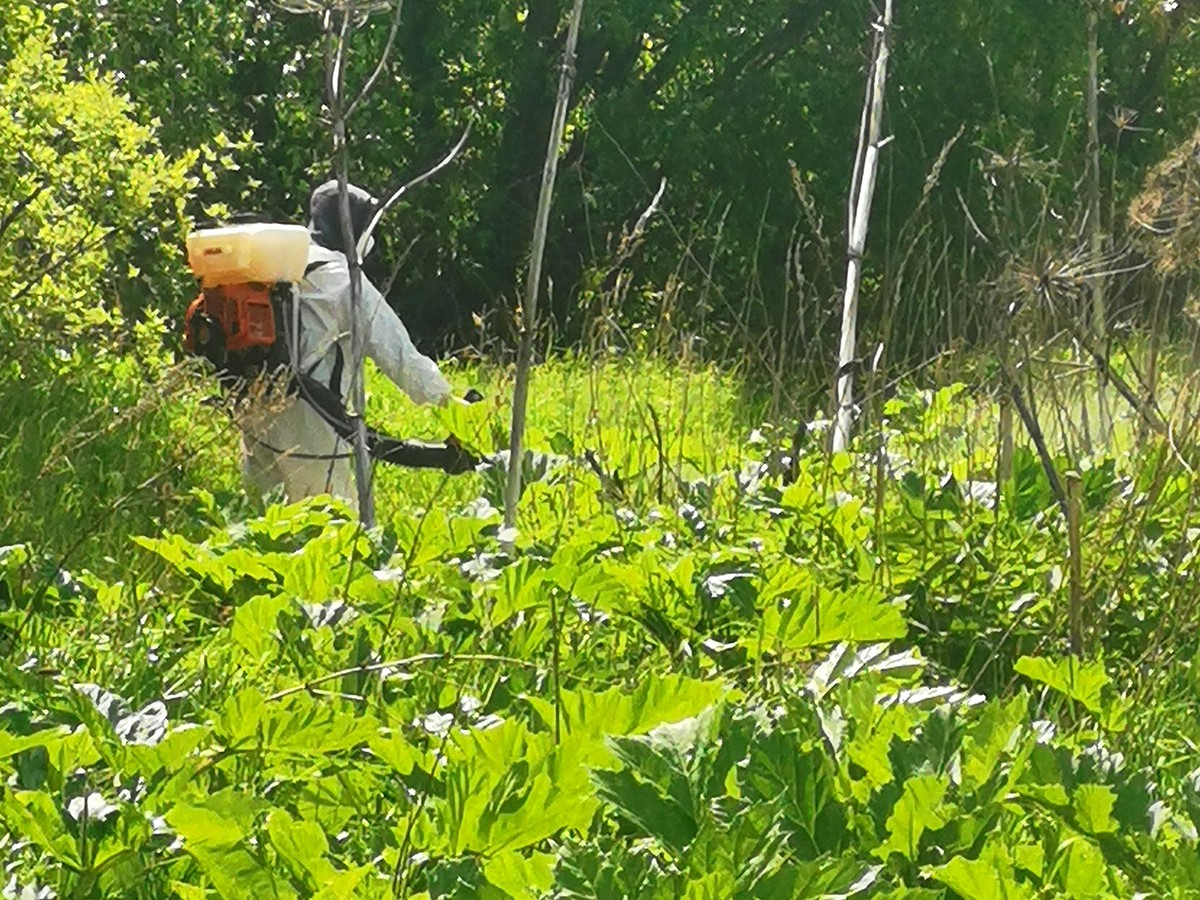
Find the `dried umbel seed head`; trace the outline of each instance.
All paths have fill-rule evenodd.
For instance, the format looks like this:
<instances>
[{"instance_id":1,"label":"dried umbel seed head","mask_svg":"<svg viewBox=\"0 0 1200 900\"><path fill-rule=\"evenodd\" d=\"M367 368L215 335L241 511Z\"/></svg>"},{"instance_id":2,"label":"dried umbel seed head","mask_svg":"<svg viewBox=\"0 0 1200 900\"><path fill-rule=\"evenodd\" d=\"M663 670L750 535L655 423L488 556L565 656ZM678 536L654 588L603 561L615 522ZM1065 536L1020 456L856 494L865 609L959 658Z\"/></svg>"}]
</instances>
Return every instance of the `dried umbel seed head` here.
<instances>
[{"instance_id":1,"label":"dried umbel seed head","mask_svg":"<svg viewBox=\"0 0 1200 900\"><path fill-rule=\"evenodd\" d=\"M1143 190L1130 205L1129 215L1139 249L1154 261L1154 268L1162 274L1174 274L1192 264L1200 250L1200 230L1198 226L1200 207L1200 129L1173 151L1147 175Z\"/></svg>"}]
</instances>

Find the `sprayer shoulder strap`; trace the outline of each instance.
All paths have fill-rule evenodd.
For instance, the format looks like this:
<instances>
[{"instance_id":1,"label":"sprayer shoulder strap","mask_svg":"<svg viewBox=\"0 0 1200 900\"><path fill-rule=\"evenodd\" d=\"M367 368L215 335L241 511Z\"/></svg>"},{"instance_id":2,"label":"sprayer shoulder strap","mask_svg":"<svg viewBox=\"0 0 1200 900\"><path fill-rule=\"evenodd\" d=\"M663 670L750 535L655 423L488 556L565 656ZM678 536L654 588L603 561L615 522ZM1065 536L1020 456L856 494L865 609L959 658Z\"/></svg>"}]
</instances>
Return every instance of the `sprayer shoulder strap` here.
<instances>
[{"instance_id":1,"label":"sprayer shoulder strap","mask_svg":"<svg viewBox=\"0 0 1200 900\"><path fill-rule=\"evenodd\" d=\"M335 343L334 348L335 356L328 386L335 396L341 398L341 384L344 367L344 355L340 345ZM331 260L318 260L309 263L305 268L304 277L306 281L311 274L330 264ZM312 364L308 371L303 373L305 378L310 378L313 372L324 360L320 359ZM294 295L294 303L299 301L301 291L298 287Z\"/></svg>"}]
</instances>

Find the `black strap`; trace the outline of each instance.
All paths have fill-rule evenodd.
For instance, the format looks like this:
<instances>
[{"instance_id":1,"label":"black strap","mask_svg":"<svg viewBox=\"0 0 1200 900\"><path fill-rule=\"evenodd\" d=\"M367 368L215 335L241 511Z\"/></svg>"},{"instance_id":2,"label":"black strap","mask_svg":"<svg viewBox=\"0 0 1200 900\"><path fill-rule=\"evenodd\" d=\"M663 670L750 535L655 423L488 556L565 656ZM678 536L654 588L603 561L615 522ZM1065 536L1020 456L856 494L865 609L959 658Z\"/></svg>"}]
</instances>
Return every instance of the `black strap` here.
<instances>
[{"instance_id":1,"label":"black strap","mask_svg":"<svg viewBox=\"0 0 1200 900\"><path fill-rule=\"evenodd\" d=\"M342 397L341 383L344 366L344 355L340 344L335 344L335 360L330 378L329 387L338 397Z\"/></svg>"}]
</instances>

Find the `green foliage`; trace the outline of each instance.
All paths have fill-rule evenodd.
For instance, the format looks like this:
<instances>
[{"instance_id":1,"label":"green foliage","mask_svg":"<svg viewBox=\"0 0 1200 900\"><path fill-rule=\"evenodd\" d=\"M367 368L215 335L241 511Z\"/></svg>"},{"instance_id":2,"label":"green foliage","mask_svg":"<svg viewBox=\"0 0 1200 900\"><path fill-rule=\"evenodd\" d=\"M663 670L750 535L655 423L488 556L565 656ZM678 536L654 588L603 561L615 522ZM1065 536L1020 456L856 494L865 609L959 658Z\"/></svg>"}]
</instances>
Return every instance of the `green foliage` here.
<instances>
[{"instance_id":1,"label":"green foliage","mask_svg":"<svg viewBox=\"0 0 1200 900\"><path fill-rule=\"evenodd\" d=\"M15 1L5 5L0 43L0 82L10 113L0 125L0 195L6 199L0 218L5 227L0 246L0 289L7 299L0 316L3 356L20 373L37 376L55 351L69 359L79 346L89 359L110 351L119 337L122 310L142 310L148 293L179 290L183 204L195 151L171 159L159 148L153 128L138 122L130 100L120 92L115 78L89 67L71 74L41 5Z\"/></svg>"},{"instance_id":2,"label":"green foliage","mask_svg":"<svg viewBox=\"0 0 1200 900\"><path fill-rule=\"evenodd\" d=\"M1045 685L1078 702L1091 712L1101 712L1101 690L1109 681L1101 663L1082 664L1072 656L1053 664L1045 659L1022 657L1014 666L1015 671Z\"/></svg>"},{"instance_id":3,"label":"green foliage","mask_svg":"<svg viewBox=\"0 0 1200 900\"><path fill-rule=\"evenodd\" d=\"M44 4L14 0L0 5L0 86L7 108L0 129L0 387L0 535L20 535L49 555L51 546L63 553L73 543L87 558L106 555L116 535L166 514L167 498L199 481L218 491L228 485L197 452L218 434L217 420L198 408L195 385L171 364L163 350L174 341L152 297L169 313L194 286L181 267L185 196L194 183L190 174L198 149L171 156L162 150L154 127L141 121L114 74L69 65L52 27ZM180 441L181 423L194 423Z\"/></svg>"},{"instance_id":4,"label":"green foliage","mask_svg":"<svg viewBox=\"0 0 1200 900\"><path fill-rule=\"evenodd\" d=\"M135 539L139 552L158 562L121 585L82 571L41 591L36 547L20 543L0 552L3 627L21 630L20 650L1 668L0 829L21 840L11 866L19 885L51 886L65 897L673 897L788 898L1119 897L1200 889L1194 858L1200 810L1186 764L1148 762L1119 661L1057 659L1022 638L1061 629L1062 586L1047 588L1046 574L1065 551L1047 515L973 502L957 481L915 470L915 459L954 458L923 430L951 432L960 410L948 393L894 408L922 413L888 438L910 467L874 509L864 502L876 464L870 455L803 453L789 485L735 453L697 480L676 476L660 503L655 451L644 469L613 423L602 437L627 479L620 500L594 470L564 457L528 486L515 559L501 552L495 510L471 490L489 490L485 476L448 486L425 474L382 484L390 515L379 530L364 533L339 503L318 500L251 513L197 497L210 525ZM560 391L534 415L535 446L580 444L595 418ZM1121 517L1115 492L1098 491L1089 520L1098 531ZM628 374L662 403L659 376ZM571 376L555 362L540 372L543 386ZM458 425L488 431L499 407ZM1050 590L1047 602L1012 602L1015 594ZM413 427L438 428L442 414L424 411ZM394 398L381 388L375 402L394 412Z\"/></svg>"},{"instance_id":5,"label":"green foliage","mask_svg":"<svg viewBox=\"0 0 1200 900\"><path fill-rule=\"evenodd\" d=\"M1140 440L1106 458L1069 460L1083 469L1090 657L1063 658L1066 542L1042 459L1019 447L1010 483L991 483L994 409L959 384L892 395L860 445L833 458L760 425L761 411L735 376L685 361L630 363L630 350L665 346L677 328L738 346L752 370L769 360L760 331L787 307L786 277L826 299L839 271L821 220L840 222L861 90L866 5L784 0L747 4L599 1L588 9L567 158L573 177L555 206L554 302L561 320L604 312L595 345L624 348L586 372L579 360L551 360L538 369L515 556L499 531L500 469L448 483L433 473L379 473L383 527L367 533L333 500L253 510L236 496L236 443L225 417L203 404L191 373L168 365L168 319L193 290L179 259L185 215L238 206L296 218L310 180L326 175L316 23L261 2L10 2L1 4L0 79L11 114L0 126L0 289L9 301L0 313L0 837L11 895L68 897L875 898L1191 897L1200 893L1194 602L1196 476L1175 447ZM882 247L952 232L944 257L959 256L962 208L981 209L985 235L960 272L924 274L949 292L1035 249L1048 208L1067 241L1081 160L1082 5L911 1L897 36ZM352 125L362 180L378 189L416 168L456 132L464 99L477 117L469 153L390 228L393 249L420 235L401 292L442 301L423 321L484 309L511 291L524 257L558 51L559 3L409 4L391 65ZM1121 104L1135 87L1156 132L1105 147L1117 204L1147 154L1188 118L1196 73L1176 49L1193 25L1147 1L1102 24L1106 89ZM450 370L494 399L467 409L413 410L375 378L370 407L407 434L457 433L486 448L504 442L509 384L503 369ZM913 333L891 362L960 333L903 261L872 259L867 294L900 301L864 305L864 325L892 315ZM671 183L663 211L610 291L612 242L662 173ZM378 16L354 36L350 81L364 79L387 26ZM939 206L926 177L940 143L966 125L940 176L961 203ZM818 349L828 335L826 302L803 304L798 333Z\"/></svg>"},{"instance_id":6,"label":"green foliage","mask_svg":"<svg viewBox=\"0 0 1200 900\"><path fill-rule=\"evenodd\" d=\"M742 339L775 325L813 348L803 363L825 368L833 336L827 299L844 272L839 248L870 41L871 3L804 0L688 5L670 0L596 0L584 18L565 158L574 177L562 180L553 216L547 272L556 286L549 301L566 337L576 337L600 309L620 322L624 339L652 343L680 326L704 332L711 351L745 357ZM1085 171L1086 5L1055 0L962 0L949 10L943 0L912 0L897 14L884 179L872 231L863 328L885 327L891 302L900 333L883 335L893 364L976 334L990 324L971 283L994 276L1010 254L1033 254L1046 229L1031 227L1048 200L1067 223L1054 237L1071 244L1082 210L1075 174ZM394 296L418 333L431 343L449 329L476 338L469 314L505 310L525 261L550 117L565 5L557 0L465 2L407 9L383 78L349 123L357 179L380 193L429 166L473 117L473 138L465 155L388 222L380 250L395 257L408 248ZM145 122L158 120L165 148L177 157L214 141L200 161L196 214L225 205L300 221L311 184L328 177L330 142L321 117L324 55L317 17L286 14L270 0L187 0L166 8L154 0L124 0L102 5L74 0L53 4L51 15L73 65L120 73ZM1142 0L1106 5L1101 16L1101 140L1113 222L1150 164L1193 129L1197 70L1186 51L1195 26L1183 8ZM352 35L347 77L352 89L366 80L391 27L388 15L375 15ZM670 185L617 290L610 273L619 239L646 206L663 175ZM914 231L952 244L951 260L969 252L969 270L925 260L899 262ZM963 235L960 194L989 239L975 242ZM961 127L964 134L939 167L939 152ZM922 283L924 290L898 290L893 282Z\"/></svg>"},{"instance_id":7,"label":"green foliage","mask_svg":"<svg viewBox=\"0 0 1200 900\"><path fill-rule=\"evenodd\" d=\"M0 382L0 488L6 499L0 510L0 534L31 543L43 574L84 564L112 572L130 560L136 548L124 537L157 521L192 528L201 498L186 499L199 486L209 495L229 496L236 487L236 472L220 455L230 444L229 424L201 404L200 383L185 370L173 368L152 347L164 338L160 326L138 326L136 333L149 358L123 357L79 349L60 360L36 355L54 353L43 344L25 346L19 376Z\"/></svg>"}]
</instances>

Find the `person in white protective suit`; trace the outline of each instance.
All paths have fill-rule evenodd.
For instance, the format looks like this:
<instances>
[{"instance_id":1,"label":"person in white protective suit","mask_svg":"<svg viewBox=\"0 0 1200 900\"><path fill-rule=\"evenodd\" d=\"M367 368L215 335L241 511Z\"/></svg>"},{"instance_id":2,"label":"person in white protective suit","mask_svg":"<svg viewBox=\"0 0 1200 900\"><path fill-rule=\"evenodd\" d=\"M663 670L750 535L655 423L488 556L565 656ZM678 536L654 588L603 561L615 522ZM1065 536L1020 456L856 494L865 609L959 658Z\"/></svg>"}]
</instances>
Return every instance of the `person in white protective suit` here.
<instances>
[{"instance_id":1,"label":"person in white protective suit","mask_svg":"<svg viewBox=\"0 0 1200 900\"><path fill-rule=\"evenodd\" d=\"M352 446L337 433L326 418L301 392L257 407L241 423L245 480L262 496L281 485L286 499L291 502L328 492L357 509ZM349 385L351 290L348 262L344 250L336 180L319 186L311 196L309 229L312 235L306 279L299 290L297 344L293 351L296 368L332 390L340 398ZM365 352L381 371L416 403L444 405L451 401L451 387L433 360L417 351L402 321L364 275L360 279L360 326L363 330ZM355 235L362 235L378 202L366 191L350 185L351 210Z\"/></svg>"}]
</instances>

